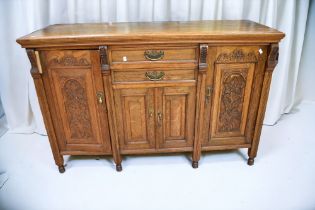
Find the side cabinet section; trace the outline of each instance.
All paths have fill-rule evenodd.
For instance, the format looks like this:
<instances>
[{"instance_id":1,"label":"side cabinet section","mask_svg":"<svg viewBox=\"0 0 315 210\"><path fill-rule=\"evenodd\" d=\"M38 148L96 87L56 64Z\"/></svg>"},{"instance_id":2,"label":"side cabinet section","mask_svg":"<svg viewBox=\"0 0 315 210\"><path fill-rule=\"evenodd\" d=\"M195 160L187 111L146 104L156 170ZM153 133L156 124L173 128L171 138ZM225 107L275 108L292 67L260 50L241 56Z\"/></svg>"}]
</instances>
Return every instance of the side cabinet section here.
<instances>
[{"instance_id":1,"label":"side cabinet section","mask_svg":"<svg viewBox=\"0 0 315 210\"><path fill-rule=\"evenodd\" d=\"M251 46L247 47L219 47L212 49L213 54L210 58L210 67L207 73L211 79L207 81L207 87L212 89L208 91L207 98L211 95L211 99L206 100L206 124L204 145L236 145L247 144L251 142L253 132L253 128L256 118L262 81L264 70L264 64L266 57L266 47L262 46Z\"/></svg>"},{"instance_id":2,"label":"side cabinet section","mask_svg":"<svg viewBox=\"0 0 315 210\"><path fill-rule=\"evenodd\" d=\"M69 152L81 154L88 154L92 152L97 152L101 154L111 153L110 139L109 134L105 100L99 60L99 55L98 51L88 50L47 50L40 53L43 66L43 76L44 84L47 94L49 106L52 111L53 115L54 126L57 134L58 141L61 151L65 153Z\"/></svg>"}]
</instances>

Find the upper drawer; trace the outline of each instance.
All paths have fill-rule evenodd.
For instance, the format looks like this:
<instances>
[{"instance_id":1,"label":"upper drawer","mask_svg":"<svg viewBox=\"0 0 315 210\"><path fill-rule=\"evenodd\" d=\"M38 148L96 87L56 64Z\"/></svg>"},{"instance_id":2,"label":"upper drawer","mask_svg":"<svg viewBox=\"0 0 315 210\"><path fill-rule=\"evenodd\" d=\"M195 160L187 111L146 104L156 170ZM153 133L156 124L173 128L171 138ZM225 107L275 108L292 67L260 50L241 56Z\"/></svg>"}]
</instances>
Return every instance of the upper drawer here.
<instances>
[{"instance_id":1,"label":"upper drawer","mask_svg":"<svg viewBox=\"0 0 315 210\"><path fill-rule=\"evenodd\" d=\"M113 68L117 67L118 69L122 64L125 68L127 64L128 65L138 65L135 67L139 68L138 64L139 65L143 65L144 68L157 64L160 65L164 63L166 64L173 63L177 65L179 64L192 63L197 63L198 56L197 50L198 50L197 46L193 45L189 46L160 46L152 45L154 46L120 47L115 46L111 48L110 64Z\"/></svg>"}]
</instances>

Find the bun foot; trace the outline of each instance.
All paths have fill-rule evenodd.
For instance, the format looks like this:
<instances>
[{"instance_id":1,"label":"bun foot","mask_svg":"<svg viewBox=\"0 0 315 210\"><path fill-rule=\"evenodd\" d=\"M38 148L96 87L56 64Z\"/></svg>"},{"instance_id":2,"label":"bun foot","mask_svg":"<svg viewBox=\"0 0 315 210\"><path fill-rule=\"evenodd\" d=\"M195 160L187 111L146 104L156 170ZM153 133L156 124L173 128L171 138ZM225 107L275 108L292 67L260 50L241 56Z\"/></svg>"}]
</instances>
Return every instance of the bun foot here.
<instances>
[{"instance_id":1,"label":"bun foot","mask_svg":"<svg viewBox=\"0 0 315 210\"><path fill-rule=\"evenodd\" d=\"M248 158L248 160L247 164L250 166L254 165L254 158Z\"/></svg>"},{"instance_id":2,"label":"bun foot","mask_svg":"<svg viewBox=\"0 0 315 210\"><path fill-rule=\"evenodd\" d=\"M198 168L198 161L192 161L192 167L194 168Z\"/></svg>"},{"instance_id":3,"label":"bun foot","mask_svg":"<svg viewBox=\"0 0 315 210\"><path fill-rule=\"evenodd\" d=\"M122 171L122 165L121 164L117 164L116 167L116 171L118 172Z\"/></svg>"},{"instance_id":4,"label":"bun foot","mask_svg":"<svg viewBox=\"0 0 315 210\"><path fill-rule=\"evenodd\" d=\"M62 164L62 166L58 166L59 171L60 173L64 173L65 172L65 168Z\"/></svg>"}]
</instances>

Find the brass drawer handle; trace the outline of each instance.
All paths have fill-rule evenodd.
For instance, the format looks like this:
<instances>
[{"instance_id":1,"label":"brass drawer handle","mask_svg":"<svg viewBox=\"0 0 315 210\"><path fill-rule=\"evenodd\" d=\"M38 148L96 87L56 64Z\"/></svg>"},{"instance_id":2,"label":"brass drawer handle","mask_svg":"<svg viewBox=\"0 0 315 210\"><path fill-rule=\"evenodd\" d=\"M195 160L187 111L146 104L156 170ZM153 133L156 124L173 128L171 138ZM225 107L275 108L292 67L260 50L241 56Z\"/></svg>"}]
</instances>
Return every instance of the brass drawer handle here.
<instances>
[{"instance_id":1,"label":"brass drawer handle","mask_svg":"<svg viewBox=\"0 0 315 210\"><path fill-rule=\"evenodd\" d=\"M165 73L161 71L162 72L157 73L159 72L146 72L145 75L149 80L153 81L157 81L162 80L165 75Z\"/></svg>"},{"instance_id":2,"label":"brass drawer handle","mask_svg":"<svg viewBox=\"0 0 315 210\"><path fill-rule=\"evenodd\" d=\"M144 53L145 58L148 60L154 61L161 60L164 56L164 51L160 50L159 51L157 50L146 50Z\"/></svg>"}]
</instances>

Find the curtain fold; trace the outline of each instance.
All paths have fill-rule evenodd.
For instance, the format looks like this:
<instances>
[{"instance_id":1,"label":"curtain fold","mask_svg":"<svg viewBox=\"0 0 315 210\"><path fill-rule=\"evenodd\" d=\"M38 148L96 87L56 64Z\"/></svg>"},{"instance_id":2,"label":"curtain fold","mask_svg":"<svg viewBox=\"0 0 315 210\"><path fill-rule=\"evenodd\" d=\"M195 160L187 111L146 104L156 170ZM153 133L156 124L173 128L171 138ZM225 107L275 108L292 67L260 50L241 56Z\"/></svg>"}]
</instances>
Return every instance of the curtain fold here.
<instances>
[{"instance_id":1,"label":"curtain fold","mask_svg":"<svg viewBox=\"0 0 315 210\"><path fill-rule=\"evenodd\" d=\"M15 42L16 38L51 24L64 23L102 22L173 21L235 19L249 19L278 29L287 35L280 44L280 54L279 63L274 72L264 123L271 125L275 123L282 114L290 111L295 101L295 94L305 30L309 1L305 0L298 1L292 0L128 0L92 0L88 1L82 0L45 0L2 0L0 4L1 23L0 36L0 63L1 67L0 76L0 93L10 132L21 132L26 133L37 132L45 135L45 130L33 82L29 73L30 65L24 50Z\"/></svg>"}]
</instances>

